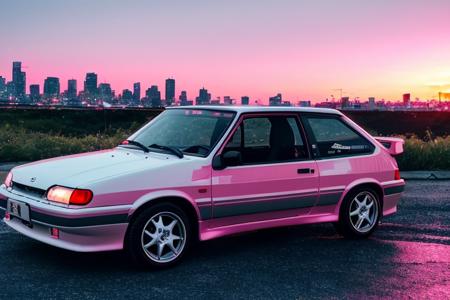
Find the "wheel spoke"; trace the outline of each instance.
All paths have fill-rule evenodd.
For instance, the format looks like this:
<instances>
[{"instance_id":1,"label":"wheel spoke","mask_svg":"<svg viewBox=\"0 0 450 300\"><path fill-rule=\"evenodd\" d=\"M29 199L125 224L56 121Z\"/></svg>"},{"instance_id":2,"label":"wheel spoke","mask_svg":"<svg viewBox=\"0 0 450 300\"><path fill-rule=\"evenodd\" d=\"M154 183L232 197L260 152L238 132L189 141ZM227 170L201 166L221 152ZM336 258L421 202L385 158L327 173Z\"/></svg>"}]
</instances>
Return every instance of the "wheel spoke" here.
<instances>
[{"instance_id":1,"label":"wheel spoke","mask_svg":"<svg viewBox=\"0 0 450 300\"><path fill-rule=\"evenodd\" d=\"M158 247L157 252L158 259L160 259L165 245L164 243L158 243Z\"/></svg>"},{"instance_id":2,"label":"wheel spoke","mask_svg":"<svg viewBox=\"0 0 450 300\"><path fill-rule=\"evenodd\" d=\"M362 202L364 206L365 205L366 207L367 204L367 200L370 198L368 197L370 196L366 195L363 200Z\"/></svg>"},{"instance_id":3,"label":"wheel spoke","mask_svg":"<svg viewBox=\"0 0 450 300\"><path fill-rule=\"evenodd\" d=\"M372 200L370 203L366 205L366 208L370 210L370 209L373 205L374 202Z\"/></svg>"},{"instance_id":4,"label":"wheel spoke","mask_svg":"<svg viewBox=\"0 0 450 300\"><path fill-rule=\"evenodd\" d=\"M364 218L360 216L359 215L358 220L355 225L356 228L359 229L360 229L361 226L364 220Z\"/></svg>"},{"instance_id":5,"label":"wheel spoke","mask_svg":"<svg viewBox=\"0 0 450 300\"><path fill-rule=\"evenodd\" d=\"M360 209L358 208L356 208L356 209L350 212L350 216L354 216L359 214Z\"/></svg>"},{"instance_id":6,"label":"wheel spoke","mask_svg":"<svg viewBox=\"0 0 450 300\"><path fill-rule=\"evenodd\" d=\"M176 255L178 254L178 252L176 248L174 247L173 242L172 240L171 242L167 243L168 246L172 252Z\"/></svg>"},{"instance_id":7,"label":"wheel spoke","mask_svg":"<svg viewBox=\"0 0 450 300\"><path fill-rule=\"evenodd\" d=\"M147 249L151 246L155 244L157 242L157 238L152 239L149 243L148 243L144 245L144 248Z\"/></svg>"},{"instance_id":8,"label":"wheel spoke","mask_svg":"<svg viewBox=\"0 0 450 300\"><path fill-rule=\"evenodd\" d=\"M154 239L156 237L156 233L151 233L151 232L147 230L143 231L145 232L145 234Z\"/></svg>"},{"instance_id":9,"label":"wheel spoke","mask_svg":"<svg viewBox=\"0 0 450 300\"><path fill-rule=\"evenodd\" d=\"M181 240L183 239L179 236L175 235L171 235L171 239L174 240Z\"/></svg>"},{"instance_id":10,"label":"wheel spoke","mask_svg":"<svg viewBox=\"0 0 450 300\"><path fill-rule=\"evenodd\" d=\"M171 232L175 226L176 225L178 221L177 220L173 220L167 227Z\"/></svg>"}]
</instances>

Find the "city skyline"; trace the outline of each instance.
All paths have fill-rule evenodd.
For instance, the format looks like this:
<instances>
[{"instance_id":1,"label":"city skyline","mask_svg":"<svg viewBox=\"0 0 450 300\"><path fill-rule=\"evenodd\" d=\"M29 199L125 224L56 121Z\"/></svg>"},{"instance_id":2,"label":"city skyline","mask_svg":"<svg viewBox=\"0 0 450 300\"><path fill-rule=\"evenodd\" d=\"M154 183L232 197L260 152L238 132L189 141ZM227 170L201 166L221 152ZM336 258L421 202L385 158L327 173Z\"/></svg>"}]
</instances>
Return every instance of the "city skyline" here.
<instances>
[{"instance_id":1,"label":"city skyline","mask_svg":"<svg viewBox=\"0 0 450 300\"><path fill-rule=\"evenodd\" d=\"M292 101L307 100L318 101L340 95L364 99L373 96L379 99L401 100L401 94L409 92L422 99L437 98L438 91L450 91L450 21L446 14L450 8L450 1L379 1L362 4L358 1L230 1L223 2L196 1L169 3L162 1L136 1L131 4L118 1L88 1L84 0L65 2L45 0L37 2L19 0L2 2L0 33L4 47L0 55L0 73L9 77L10 61L23 61L28 83L38 83L42 86L44 78L54 76L61 78L61 89L66 89L67 79L75 78L81 83L86 72L99 73L99 82L108 82L118 91L131 88L134 82L163 87L165 78L175 78L189 95L195 95L200 87L205 86L216 95L238 98L243 94L267 104L269 98L279 92Z\"/></svg>"},{"instance_id":2,"label":"city skyline","mask_svg":"<svg viewBox=\"0 0 450 300\"><path fill-rule=\"evenodd\" d=\"M141 99L141 82L134 82L131 88L125 88L121 91L116 91L110 83L99 81L97 72L86 72L83 89L77 89L79 80L72 77L67 80L66 90L64 89L59 77L54 76L50 76L44 79L43 83L26 83L26 73L22 69L22 62L13 60L11 80L7 81L8 77L0 74L0 97L2 93L8 93L8 85L12 84L12 93L10 89L8 97L12 96L19 102L23 101L24 96L28 95L31 102L38 100L41 96L44 98L56 98L63 96L69 99L74 99L80 96L85 97L91 97L101 101L107 102L117 99L124 99L138 105ZM145 92L145 97L154 97L156 92L158 100L154 106L161 106L161 100L166 101L164 104L169 106L177 103L182 105L193 104L219 104L222 98L225 105L237 104L238 97L233 97L226 95L221 96L217 95L213 97L204 86L198 89L199 96L195 96L187 97L187 93L185 89L180 89L177 97L174 78L168 77L165 81L165 88L164 93L165 97L161 97L161 92L158 84L150 84L148 89ZM339 96L330 95L330 98L320 99L316 100L304 99L295 101L282 98L282 92L263 100L254 98L251 104L251 97L244 95L240 95L241 101L244 105L254 104L265 105L280 105L295 102L300 103L304 102L319 103L325 101L335 102L356 100L357 101L364 100L357 96L352 98L343 94L343 89L333 89L338 92ZM437 97L430 99L421 99L414 97L416 101L433 100L445 101L450 100L450 91L438 92ZM411 92L402 93L401 99L378 99L378 100L394 102L401 102L405 103L405 95L411 101ZM368 103L372 98L374 102L376 97L371 96L367 97Z\"/></svg>"}]
</instances>

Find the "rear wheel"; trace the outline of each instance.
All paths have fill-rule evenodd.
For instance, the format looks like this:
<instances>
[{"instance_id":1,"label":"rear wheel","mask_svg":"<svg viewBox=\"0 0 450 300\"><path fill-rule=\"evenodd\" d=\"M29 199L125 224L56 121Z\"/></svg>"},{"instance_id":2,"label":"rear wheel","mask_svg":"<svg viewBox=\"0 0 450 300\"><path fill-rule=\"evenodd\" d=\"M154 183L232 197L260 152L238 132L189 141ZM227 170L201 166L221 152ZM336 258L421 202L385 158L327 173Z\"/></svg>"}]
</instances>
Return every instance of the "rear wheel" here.
<instances>
[{"instance_id":1,"label":"rear wheel","mask_svg":"<svg viewBox=\"0 0 450 300\"><path fill-rule=\"evenodd\" d=\"M155 268L163 268L173 266L182 259L190 245L191 235L191 228L189 220L186 214L177 206L170 203L161 203L149 207L142 211L130 225L126 241L126 250L134 261L140 266L145 266Z\"/></svg>"},{"instance_id":2,"label":"rear wheel","mask_svg":"<svg viewBox=\"0 0 450 300\"><path fill-rule=\"evenodd\" d=\"M369 188L358 188L348 194L345 198L341 206L339 221L336 225L338 232L349 238L365 238L371 235L378 225L381 214L381 207L379 198L376 192Z\"/></svg>"}]
</instances>

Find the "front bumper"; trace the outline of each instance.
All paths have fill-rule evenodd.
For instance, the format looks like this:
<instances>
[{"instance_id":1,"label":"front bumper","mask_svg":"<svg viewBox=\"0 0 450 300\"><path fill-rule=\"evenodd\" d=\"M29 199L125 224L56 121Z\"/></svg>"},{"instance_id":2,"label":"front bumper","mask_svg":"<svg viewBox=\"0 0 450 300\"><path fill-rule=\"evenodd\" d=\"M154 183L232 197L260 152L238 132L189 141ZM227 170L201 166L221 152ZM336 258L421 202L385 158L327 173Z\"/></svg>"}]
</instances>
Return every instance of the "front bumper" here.
<instances>
[{"instance_id":1,"label":"front bumper","mask_svg":"<svg viewBox=\"0 0 450 300\"><path fill-rule=\"evenodd\" d=\"M8 198L9 199L28 204L30 211L30 223L23 221L18 218L12 216L10 220L3 219L6 224L13 229L29 237L48 244L64 249L81 252L92 252L123 249L124 239L128 224L128 212L132 206L114 206L91 208L69 208L48 204L30 196L7 190L4 185L0 187L0 210L6 210ZM52 237L51 232L52 227L59 229L59 238Z\"/></svg>"}]
</instances>

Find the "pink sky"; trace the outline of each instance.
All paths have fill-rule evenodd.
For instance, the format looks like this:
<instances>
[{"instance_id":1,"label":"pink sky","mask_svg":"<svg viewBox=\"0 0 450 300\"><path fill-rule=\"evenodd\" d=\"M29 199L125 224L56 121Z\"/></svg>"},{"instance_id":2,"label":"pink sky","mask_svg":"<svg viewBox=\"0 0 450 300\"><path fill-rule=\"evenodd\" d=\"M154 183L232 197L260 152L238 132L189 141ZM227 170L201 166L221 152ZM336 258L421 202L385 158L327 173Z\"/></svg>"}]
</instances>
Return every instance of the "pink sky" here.
<instances>
[{"instance_id":1,"label":"pink sky","mask_svg":"<svg viewBox=\"0 0 450 300\"><path fill-rule=\"evenodd\" d=\"M450 90L450 1L399 1L328 1L324 0L314 1L237 1L134 1L130 4L124 1L88 0L71 1L45 0L39 1L11 0L2 2L0 13L0 75L10 80L12 60L21 60L26 68L28 85L34 83L42 84L46 76L59 76L64 90L70 77L78 80L78 86L81 90L86 72L97 72L100 82L110 82L118 94L125 88L131 89L133 82L140 81L144 89L156 83L164 93L164 80L170 76L176 79L177 96L183 88L191 99L198 95L198 89L204 85L215 97L228 95L239 99L243 94L266 103L269 96L281 92L286 100L320 100L340 95L335 89L343 88L343 96L366 98L370 96L388 99L400 99L402 93L409 92L415 97L424 99L436 97L438 90Z\"/></svg>"}]
</instances>

